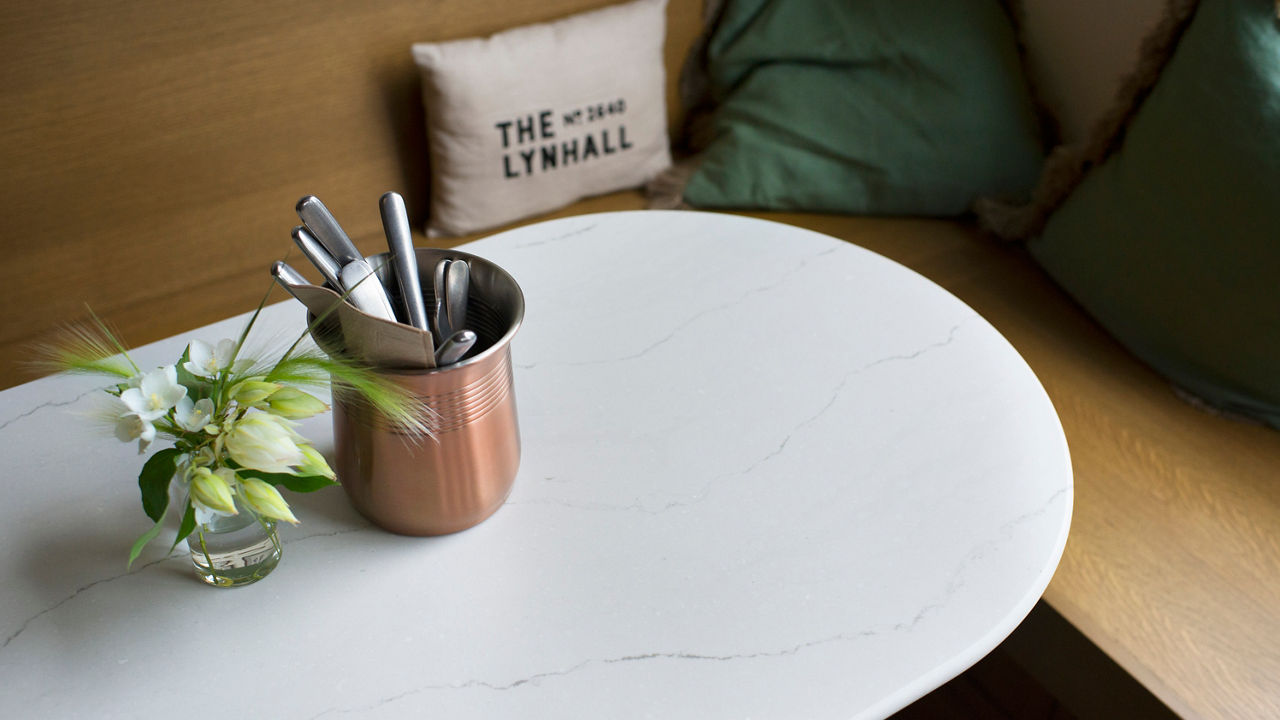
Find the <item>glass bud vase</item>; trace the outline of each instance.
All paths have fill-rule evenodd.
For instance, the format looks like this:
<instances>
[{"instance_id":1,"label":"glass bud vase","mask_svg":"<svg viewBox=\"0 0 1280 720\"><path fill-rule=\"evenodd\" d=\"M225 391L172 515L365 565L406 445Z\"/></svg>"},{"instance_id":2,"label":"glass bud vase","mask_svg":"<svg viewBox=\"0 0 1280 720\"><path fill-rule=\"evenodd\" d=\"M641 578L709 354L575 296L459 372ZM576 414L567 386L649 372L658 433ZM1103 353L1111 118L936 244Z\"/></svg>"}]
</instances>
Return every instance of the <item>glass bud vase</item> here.
<instances>
[{"instance_id":1,"label":"glass bud vase","mask_svg":"<svg viewBox=\"0 0 1280 720\"><path fill-rule=\"evenodd\" d=\"M237 499L236 506L240 513L230 516L215 515L206 523L199 525L186 540L196 574L204 582L219 587L237 587L251 584L263 578L277 566L282 554L274 520L257 516L252 512L242 508Z\"/></svg>"}]
</instances>

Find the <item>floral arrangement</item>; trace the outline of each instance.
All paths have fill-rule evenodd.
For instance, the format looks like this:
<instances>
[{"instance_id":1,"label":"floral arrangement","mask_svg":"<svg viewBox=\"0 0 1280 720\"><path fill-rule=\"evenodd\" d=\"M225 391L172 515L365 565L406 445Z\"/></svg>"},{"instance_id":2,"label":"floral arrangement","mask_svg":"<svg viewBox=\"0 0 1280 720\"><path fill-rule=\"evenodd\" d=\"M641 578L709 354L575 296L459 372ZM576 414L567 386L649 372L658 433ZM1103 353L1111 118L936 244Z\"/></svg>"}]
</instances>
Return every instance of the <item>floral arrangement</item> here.
<instances>
[{"instance_id":1,"label":"floral arrangement","mask_svg":"<svg viewBox=\"0 0 1280 720\"><path fill-rule=\"evenodd\" d=\"M91 311L92 324L68 328L62 342L39 348L39 367L58 371L103 375L118 380L103 389L111 397L100 418L112 424L118 440L137 443L141 455L160 437L171 441L173 446L155 451L145 462L138 478L143 510L154 523L130 548L129 566L162 529L172 496L179 498L180 525L171 549L196 532L202 545L209 522L217 517L248 513L265 528L276 521L298 522L277 486L296 492L310 492L336 483L334 472L313 445L297 432L297 421L329 410L328 404L301 388L332 385L333 392L354 392L412 435L429 436L429 409L398 386L353 361L331 356L301 343L321 317L275 359L245 356L244 343L265 303L265 296L237 339L223 339L212 345L192 339L176 363L145 371L137 366L117 336Z\"/></svg>"}]
</instances>

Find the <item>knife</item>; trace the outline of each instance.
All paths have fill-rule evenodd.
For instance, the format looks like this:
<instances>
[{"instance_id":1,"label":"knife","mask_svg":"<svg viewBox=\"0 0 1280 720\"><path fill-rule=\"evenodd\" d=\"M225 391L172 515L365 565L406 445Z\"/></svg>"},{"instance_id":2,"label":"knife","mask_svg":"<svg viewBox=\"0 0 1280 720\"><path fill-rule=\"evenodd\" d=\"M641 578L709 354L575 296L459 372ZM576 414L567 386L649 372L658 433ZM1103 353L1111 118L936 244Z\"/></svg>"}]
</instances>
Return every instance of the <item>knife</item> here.
<instances>
[{"instance_id":1,"label":"knife","mask_svg":"<svg viewBox=\"0 0 1280 720\"><path fill-rule=\"evenodd\" d=\"M347 298L356 308L369 315L397 323L392 307L381 283L368 262L363 259L359 259L347 264L342 268L340 277L343 289L348 293Z\"/></svg>"},{"instance_id":2,"label":"knife","mask_svg":"<svg viewBox=\"0 0 1280 720\"><path fill-rule=\"evenodd\" d=\"M387 192L380 197L380 213L392 257L394 273L398 281L409 324L421 330L430 331L425 304L423 298L405 203L401 195L394 192Z\"/></svg>"},{"instance_id":3,"label":"knife","mask_svg":"<svg viewBox=\"0 0 1280 720\"><path fill-rule=\"evenodd\" d=\"M316 196L308 195L299 200L296 209L298 215L307 227L334 259L339 266L344 268L352 262L364 259L332 214Z\"/></svg>"},{"instance_id":4,"label":"knife","mask_svg":"<svg viewBox=\"0 0 1280 720\"><path fill-rule=\"evenodd\" d=\"M319 271L332 288L341 292L340 267L333 257L304 226L300 225L293 229L292 236L298 247Z\"/></svg>"}]
</instances>

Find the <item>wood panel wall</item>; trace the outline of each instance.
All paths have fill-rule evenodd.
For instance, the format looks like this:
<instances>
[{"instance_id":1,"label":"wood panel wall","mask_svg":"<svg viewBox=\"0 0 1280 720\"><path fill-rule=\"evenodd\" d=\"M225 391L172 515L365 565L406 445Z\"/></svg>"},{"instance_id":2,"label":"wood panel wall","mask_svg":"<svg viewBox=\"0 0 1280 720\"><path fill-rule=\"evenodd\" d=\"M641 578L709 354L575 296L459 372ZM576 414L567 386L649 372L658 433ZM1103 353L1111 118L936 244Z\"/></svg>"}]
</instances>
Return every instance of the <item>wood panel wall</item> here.
<instances>
[{"instance_id":1,"label":"wood panel wall","mask_svg":"<svg viewBox=\"0 0 1280 720\"><path fill-rule=\"evenodd\" d=\"M32 378L17 365L29 343L48 337L60 324L86 317L85 304L118 327L129 344L138 345L253 308L270 285L268 266L291 249L296 199L309 192L323 198L365 252L383 249L376 199L388 189L404 193L415 227L426 219L428 188L422 104L410 44L480 35L610 4L607 0L329 0L203 3L144 0L125 2L52 0L39 3L8 3L0 12L0 231L4 259L0 266L0 388ZM700 27L700 0L670 0L667 52L670 116L676 122L675 74Z\"/></svg>"}]
</instances>

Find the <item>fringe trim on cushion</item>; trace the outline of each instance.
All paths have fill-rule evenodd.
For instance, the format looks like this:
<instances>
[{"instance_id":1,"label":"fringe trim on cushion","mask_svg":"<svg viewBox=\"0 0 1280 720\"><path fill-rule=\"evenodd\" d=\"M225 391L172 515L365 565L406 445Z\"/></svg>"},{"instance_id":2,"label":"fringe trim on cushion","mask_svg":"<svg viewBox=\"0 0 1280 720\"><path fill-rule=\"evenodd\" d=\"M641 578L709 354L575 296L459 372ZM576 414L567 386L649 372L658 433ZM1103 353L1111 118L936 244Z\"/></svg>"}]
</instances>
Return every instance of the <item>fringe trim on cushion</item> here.
<instances>
[{"instance_id":1,"label":"fringe trim on cushion","mask_svg":"<svg viewBox=\"0 0 1280 720\"><path fill-rule=\"evenodd\" d=\"M1022 72L1029 77L1030 62L1026 29L1028 24L1025 7L1025 0L1001 0L1001 4L1010 20L1014 30L1015 42ZM1027 86L1039 127L1046 142L1056 145L1060 142L1061 134L1060 123L1044 97L1044 90L1039 83L1028 82Z\"/></svg>"},{"instance_id":2,"label":"fringe trim on cushion","mask_svg":"<svg viewBox=\"0 0 1280 720\"><path fill-rule=\"evenodd\" d=\"M688 209L691 207L684 201L683 193L698 163L697 158L693 157L676 162L650 180L645 186L646 204L647 209Z\"/></svg>"},{"instance_id":3,"label":"fringe trim on cushion","mask_svg":"<svg viewBox=\"0 0 1280 720\"><path fill-rule=\"evenodd\" d=\"M1262 427L1269 427L1268 424L1256 418L1214 405L1192 392L1176 384L1170 383L1173 392L1179 399L1200 411L1229 420ZM1276 0L1279 7L1280 0Z\"/></svg>"},{"instance_id":4,"label":"fringe trim on cushion","mask_svg":"<svg viewBox=\"0 0 1280 720\"><path fill-rule=\"evenodd\" d=\"M712 35L719 22L724 6L723 0L706 0L702 19L703 27L693 43L683 63L677 85L682 114L677 135L673 140L673 149L683 154L690 155L706 149L712 140L712 120L717 104L712 95L708 64L707 49Z\"/></svg>"},{"instance_id":5,"label":"fringe trim on cushion","mask_svg":"<svg viewBox=\"0 0 1280 720\"><path fill-rule=\"evenodd\" d=\"M1089 169L1102 163L1121 145L1130 122L1158 79L1161 72L1174 51L1198 4L1198 0L1166 0L1166 8L1161 19L1141 43L1138 64L1121 82L1111 107L1094 125L1087 137L1080 142L1056 147L1050 154L1029 203L1020 205L996 198L979 198L974 204L974 211L982 228L1004 241L1023 241L1041 233L1049 217L1066 199L1079 184Z\"/></svg>"},{"instance_id":6,"label":"fringe trim on cushion","mask_svg":"<svg viewBox=\"0 0 1280 720\"><path fill-rule=\"evenodd\" d=\"M645 185L646 207L650 209L690 209L682 195L699 162L698 154L709 146L713 135L713 118L716 104L712 97L706 52L708 44L724 10L724 0L705 0L703 8L703 26L685 58L678 81L678 91L683 111L678 136L673 139L674 151L685 156L654 177Z\"/></svg>"}]
</instances>

